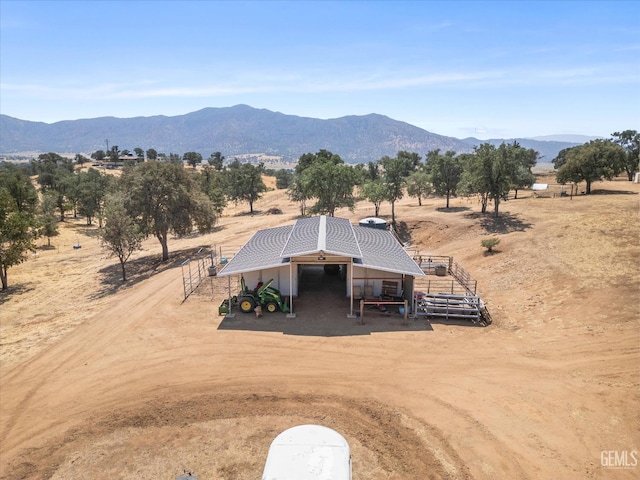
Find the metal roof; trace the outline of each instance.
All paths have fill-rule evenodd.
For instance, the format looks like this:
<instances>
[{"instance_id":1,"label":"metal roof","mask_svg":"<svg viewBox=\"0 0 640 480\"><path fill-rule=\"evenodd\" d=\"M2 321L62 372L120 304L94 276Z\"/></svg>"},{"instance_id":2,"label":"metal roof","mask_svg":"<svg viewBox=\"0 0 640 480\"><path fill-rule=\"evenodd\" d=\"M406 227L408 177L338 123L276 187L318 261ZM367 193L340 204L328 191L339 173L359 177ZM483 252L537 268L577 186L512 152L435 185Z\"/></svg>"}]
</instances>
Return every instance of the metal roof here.
<instances>
[{"instance_id":1,"label":"metal roof","mask_svg":"<svg viewBox=\"0 0 640 480\"><path fill-rule=\"evenodd\" d=\"M224 276L237 274L282 266L289 264L289 258L284 258L281 256L282 246L288 238L293 227L292 225L291 225L257 231L249 240L218 273L219 276Z\"/></svg>"},{"instance_id":2,"label":"metal roof","mask_svg":"<svg viewBox=\"0 0 640 480\"><path fill-rule=\"evenodd\" d=\"M321 251L331 254L360 258L362 254L355 238L351 223L347 219L332 217L328 217L322 216L299 219L294 226L288 239L282 250L281 257L291 257L309 254Z\"/></svg>"},{"instance_id":3,"label":"metal roof","mask_svg":"<svg viewBox=\"0 0 640 480\"><path fill-rule=\"evenodd\" d=\"M363 258L359 261L355 259L354 264L360 266L389 272L419 276L425 276L422 270L396 239L390 231L361 226L354 226L353 229L360 248L363 253Z\"/></svg>"},{"instance_id":4,"label":"metal roof","mask_svg":"<svg viewBox=\"0 0 640 480\"><path fill-rule=\"evenodd\" d=\"M320 252L352 258L355 265L390 272L420 276L424 275L421 269L405 251L395 238L389 231L359 226L353 226L348 219L320 216L300 219L293 225L261 230L255 233L241 249L217 275L222 276L237 274L288 265L292 257Z\"/></svg>"}]
</instances>

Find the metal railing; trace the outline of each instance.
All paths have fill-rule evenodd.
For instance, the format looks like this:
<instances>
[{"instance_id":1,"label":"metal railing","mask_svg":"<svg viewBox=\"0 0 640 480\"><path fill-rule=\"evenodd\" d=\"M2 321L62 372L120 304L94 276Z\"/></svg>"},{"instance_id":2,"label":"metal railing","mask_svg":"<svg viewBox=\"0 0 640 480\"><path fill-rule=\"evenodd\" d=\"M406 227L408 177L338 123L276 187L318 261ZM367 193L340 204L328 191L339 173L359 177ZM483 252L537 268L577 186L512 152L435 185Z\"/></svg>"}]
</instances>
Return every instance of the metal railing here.
<instances>
[{"instance_id":1,"label":"metal railing","mask_svg":"<svg viewBox=\"0 0 640 480\"><path fill-rule=\"evenodd\" d=\"M210 268L216 268L215 255L215 248L208 252L204 253L202 247L196 254L201 256L194 259L190 258L181 263L181 267L184 293L184 300L186 300L199 286L203 279L210 275Z\"/></svg>"}]
</instances>

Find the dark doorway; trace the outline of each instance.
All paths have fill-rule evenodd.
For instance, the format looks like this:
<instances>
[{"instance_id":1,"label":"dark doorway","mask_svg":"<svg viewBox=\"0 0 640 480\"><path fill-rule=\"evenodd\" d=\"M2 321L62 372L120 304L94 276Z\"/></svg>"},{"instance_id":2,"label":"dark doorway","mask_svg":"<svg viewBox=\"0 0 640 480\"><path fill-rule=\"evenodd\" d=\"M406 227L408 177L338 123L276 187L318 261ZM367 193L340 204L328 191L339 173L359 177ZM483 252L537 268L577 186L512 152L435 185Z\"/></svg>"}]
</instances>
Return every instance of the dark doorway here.
<instances>
[{"instance_id":1,"label":"dark doorway","mask_svg":"<svg viewBox=\"0 0 640 480\"><path fill-rule=\"evenodd\" d=\"M301 272L298 293L299 297L303 297L312 294L316 295L320 294L325 295L329 295L341 298L346 298L346 281L345 276L341 274L346 268L346 265L334 265L329 264L325 265L300 265Z\"/></svg>"}]
</instances>

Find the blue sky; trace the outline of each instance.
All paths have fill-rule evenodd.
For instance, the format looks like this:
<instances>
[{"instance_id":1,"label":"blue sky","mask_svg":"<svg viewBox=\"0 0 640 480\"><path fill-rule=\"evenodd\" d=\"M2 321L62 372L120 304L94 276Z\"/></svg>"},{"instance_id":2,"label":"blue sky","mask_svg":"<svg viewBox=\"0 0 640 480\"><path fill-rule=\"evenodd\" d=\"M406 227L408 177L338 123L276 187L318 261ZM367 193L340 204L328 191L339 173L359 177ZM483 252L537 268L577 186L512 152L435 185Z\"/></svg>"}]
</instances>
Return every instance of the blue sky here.
<instances>
[{"instance_id":1,"label":"blue sky","mask_svg":"<svg viewBox=\"0 0 640 480\"><path fill-rule=\"evenodd\" d=\"M619 130L640 128L640 1L435 2L427 1L276 2L34 1L0 0L0 113L26 120L48 122L106 116L127 117L161 115L180 115L208 107L224 107L243 104L299 116L326 118L377 113L444 135L485 139L561 134L608 135Z\"/></svg>"}]
</instances>

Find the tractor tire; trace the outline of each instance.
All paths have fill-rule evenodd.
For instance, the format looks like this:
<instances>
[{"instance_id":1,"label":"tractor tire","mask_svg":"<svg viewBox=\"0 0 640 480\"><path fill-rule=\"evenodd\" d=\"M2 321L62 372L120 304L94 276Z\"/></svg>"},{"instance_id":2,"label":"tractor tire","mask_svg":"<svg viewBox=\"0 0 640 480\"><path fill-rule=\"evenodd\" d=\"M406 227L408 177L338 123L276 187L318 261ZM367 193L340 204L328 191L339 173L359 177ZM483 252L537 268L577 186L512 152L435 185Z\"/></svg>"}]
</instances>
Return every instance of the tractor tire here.
<instances>
[{"instance_id":1,"label":"tractor tire","mask_svg":"<svg viewBox=\"0 0 640 480\"><path fill-rule=\"evenodd\" d=\"M254 299L250 297L240 297L239 300L239 306L240 310L244 313L249 313L253 312L256 306Z\"/></svg>"},{"instance_id":2,"label":"tractor tire","mask_svg":"<svg viewBox=\"0 0 640 480\"><path fill-rule=\"evenodd\" d=\"M279 311L279 308L276 302L268 302L265 307L266 307L267 312L272 313Z\"/></svg>"}]
</instances>

